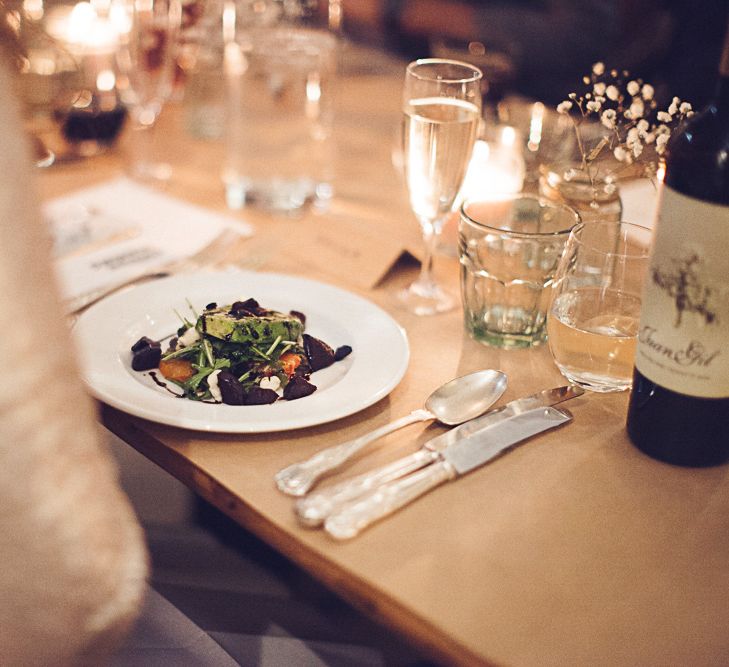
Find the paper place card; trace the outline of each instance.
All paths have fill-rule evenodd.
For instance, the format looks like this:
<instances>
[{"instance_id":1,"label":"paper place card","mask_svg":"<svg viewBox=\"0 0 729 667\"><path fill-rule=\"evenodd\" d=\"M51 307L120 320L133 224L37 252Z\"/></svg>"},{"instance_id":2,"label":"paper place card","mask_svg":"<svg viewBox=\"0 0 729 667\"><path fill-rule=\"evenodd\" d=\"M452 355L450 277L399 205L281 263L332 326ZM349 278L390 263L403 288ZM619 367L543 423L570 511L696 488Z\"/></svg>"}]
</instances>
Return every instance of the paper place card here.
<instances>
[{"instance_id":1,"label":"paper place card","mask_svg":"<svg viewBox=\"0 0 729 667\"><path fill-rule=\"evenodd\" d=\"M225 229L233 229L242 236L253 235L253 227L241 221L179 200L125 178L121 178L52 200L45 205L44 212L53 237L56 266L64 299L70 299L93 290L157 270L171 262L195 254Z\"/></svg>"},{"instance_id":2,"label":"paper place card","mask_svg":"<svg viewBox=\"0 0 729 667\"><path fill-rule=\"evenodd\" d=\"M51 226L51 231L53 242L53 254L55 258L61 258L92 251L108 244L138 235L139 231L138 225L131 225L126 221L115 216L106 215L102 212L74 203L68 206L60 207L59 211L46 212L46 220Z\"/></svg>"},{"instance_id":3,"label":"paper place card","mask_svg":"<svg viewBox=\"0 0 729 667\"><path fill-rule=\"evenodd\" d=\"M311 251L305 253L309 260L318 270L343 282L356 284L359 288L372 289L381 280L397 261L404 250L402 241L391 234L381 233L375 227L363 225L360 220L339 217L329 223L324 221L313 229L303 243L311 243ZM295 253L301 257L300 247Z\"/></svg>"},{"instance_id":4,"label":"paper place card","mask_svg":"<svg viewBox=\"0 0 729 667\"><path fill-rule=\"evenodd\" d=\"M299 273L316 275L345 285L349 284L362 289L373 289L382 280L404 254L423 246L418 223L409 211L402 214L387 203L364 201L350 195L339 198L335 196L328 211L318 216L314 216L299 228L292 228L290 233L278 242L276 265L289 263Z\"/></svg>"}]
</instances>

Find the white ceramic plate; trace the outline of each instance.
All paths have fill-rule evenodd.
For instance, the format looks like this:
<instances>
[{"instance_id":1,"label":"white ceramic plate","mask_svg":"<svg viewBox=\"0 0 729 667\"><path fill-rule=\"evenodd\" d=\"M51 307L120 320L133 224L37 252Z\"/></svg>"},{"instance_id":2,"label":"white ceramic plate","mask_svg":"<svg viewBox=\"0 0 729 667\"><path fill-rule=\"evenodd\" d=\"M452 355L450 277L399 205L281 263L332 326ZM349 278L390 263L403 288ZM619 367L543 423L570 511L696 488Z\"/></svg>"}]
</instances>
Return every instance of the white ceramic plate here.
<instances>
[{"instance_id":1,"label":"white ceramic plate","mask_svg":"<svg viewBox=\"0 0 729 667\"><path fill-rule=\"evenodd\" d=\"M86 383L98 399L127 413L160 423L197 430L228 433L275 432L326 423L352 414L373 404L387 395L403 377L409 361L409 348L405 332L388 314L365 299L330 285L287 275L249 272L221 272L174 276L137 286L111 296L87 310L77 321L74 331ZM142 336L161 339L173 334L181 324L175 312L191 317L188 301L200 312L210 302L225 304L254 297L262 306L284 312L294 309L307 315L306 332L336 348L347 344L354 350L347 358L312 374L311 382L319 388L313 394L300 399L259 406L236 406L202 403L174 397L165 389L157 386L147 372L132 371L130 346Z\"/></svg>"}]
</instances>

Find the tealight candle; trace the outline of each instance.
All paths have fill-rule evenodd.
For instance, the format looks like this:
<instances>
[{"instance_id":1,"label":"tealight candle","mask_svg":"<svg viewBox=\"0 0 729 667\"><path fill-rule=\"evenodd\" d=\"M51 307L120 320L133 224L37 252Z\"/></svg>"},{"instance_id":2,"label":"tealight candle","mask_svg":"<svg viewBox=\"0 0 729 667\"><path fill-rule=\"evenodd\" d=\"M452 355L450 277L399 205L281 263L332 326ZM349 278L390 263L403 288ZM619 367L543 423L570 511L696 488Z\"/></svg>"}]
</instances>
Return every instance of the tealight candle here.
<instances>
[{"instance_id":1,"label":"tealight candle","mask_svg":"<svg viewBox=\"0 0 729 667\"><path fill-rule=\"evenodd\" d=\"M525 171L524 161L515 128L507 125L496 129L494 140L477 140L461 192L461 199L476 197L482 199L497 198L501 195L517 193L522 189Z\"/></svg>"},{"instance_id":2,"label":"tealight candle","mask_svg":"<svg viewBox=\"0 0 729 667\"><path fill-rule=\"evenodd\" d=\"M111 143L117 136L122 126L126 113L120 104L117 92L116 64L115 59L119 41L118 30L111 20L98 14L94 6L88 2L79 2L71 8L59 8L48 21L48 32L63 45L76 62L79 80L70 108L56 110L62 120L62 133L67 140L78 145L78 149L83 155L97 152L100 146Z\"/></svg>"}]
</instances>

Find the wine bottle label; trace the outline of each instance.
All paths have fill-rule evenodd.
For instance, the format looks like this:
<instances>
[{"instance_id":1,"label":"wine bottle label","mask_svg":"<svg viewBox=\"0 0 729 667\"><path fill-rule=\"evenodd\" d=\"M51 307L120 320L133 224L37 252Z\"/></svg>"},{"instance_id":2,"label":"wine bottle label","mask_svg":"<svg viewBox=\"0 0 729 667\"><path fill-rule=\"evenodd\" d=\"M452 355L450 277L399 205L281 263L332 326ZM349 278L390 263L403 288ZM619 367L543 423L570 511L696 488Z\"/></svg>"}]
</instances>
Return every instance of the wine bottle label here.
<instances>
[{"instance_id":1,"label":"wine bottle label","mask_svg":"<svg viewBox=\"0 0 729 667\"><path fill-rule=\"evenodd\" d=\"M644 289L635 365L642 374L658 385L683 394L707 398L729 398L729 250L729 207L706 202L684 195L664 185L662 190L656 231L649 269Z\"/></svg>"}]
</instances>

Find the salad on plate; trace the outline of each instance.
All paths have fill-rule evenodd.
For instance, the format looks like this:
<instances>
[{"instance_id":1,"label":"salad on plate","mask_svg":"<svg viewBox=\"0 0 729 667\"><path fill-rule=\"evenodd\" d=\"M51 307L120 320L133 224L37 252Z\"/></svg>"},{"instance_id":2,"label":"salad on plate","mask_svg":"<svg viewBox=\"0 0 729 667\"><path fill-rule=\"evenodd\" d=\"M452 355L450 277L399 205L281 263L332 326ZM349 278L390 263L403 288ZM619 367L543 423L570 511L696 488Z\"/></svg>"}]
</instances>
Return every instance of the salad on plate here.
<instances>
[{"instance_id":1,"label":"salad on plate","mask_svg":"<svg viewBox=\"0 0 729 667\"><path fill-rule=\"evenodd\" d=\"M253 298L225 305L210 302L199 316L192 308L194 322L180 315L181 325L174 336L159 342L144 335L131 346L131 366L133 370L148 373L152 381L178 396L197 401L233 405L256 405L269 404L279 400L295 400L309 395L318 389L310 380L313 373L343 359L353 351L347 344L334 349L329 344L305 332L306 316L295 309L286 314L263 307Z\"/></svg>"}]
</instances>

